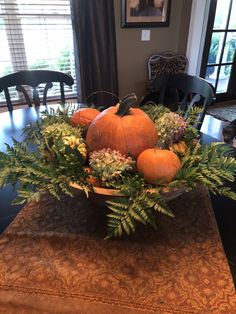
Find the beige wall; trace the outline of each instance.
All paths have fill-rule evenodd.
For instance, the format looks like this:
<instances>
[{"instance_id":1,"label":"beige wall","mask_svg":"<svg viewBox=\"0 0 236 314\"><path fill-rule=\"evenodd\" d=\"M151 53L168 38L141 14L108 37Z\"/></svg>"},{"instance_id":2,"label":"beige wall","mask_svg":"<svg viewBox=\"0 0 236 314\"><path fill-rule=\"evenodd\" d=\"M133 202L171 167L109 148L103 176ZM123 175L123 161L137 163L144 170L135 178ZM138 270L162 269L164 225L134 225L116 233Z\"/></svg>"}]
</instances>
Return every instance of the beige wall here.
<instances>
[{"instance_id":1,"label":"beige wall","mask_svg":"<svg viewBox=\"0 0 236 314\"><path fill-rule=\"evenodd\" d=\"M145 85L147 81L147 61L150 55L167 50L180 53L186 53L188 31L192 0L172 0L171 6L170 25L169 27L162 27L150 28L151 32L151 40L146 42L141 40L141 28L121 28L121 0L114 0L115 6L116 34L117 48L118 70L119 90L120 98L131 92L135 92L139 98L145 94Z\"/></svg>"}]
</instances>

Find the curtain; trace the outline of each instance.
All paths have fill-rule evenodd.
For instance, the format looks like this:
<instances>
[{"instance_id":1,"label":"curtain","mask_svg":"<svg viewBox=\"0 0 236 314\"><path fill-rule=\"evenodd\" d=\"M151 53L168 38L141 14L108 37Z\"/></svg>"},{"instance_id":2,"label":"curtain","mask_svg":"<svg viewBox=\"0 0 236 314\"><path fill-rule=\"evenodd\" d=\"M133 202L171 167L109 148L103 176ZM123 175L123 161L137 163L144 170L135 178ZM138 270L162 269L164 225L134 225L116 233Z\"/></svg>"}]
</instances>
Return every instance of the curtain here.
<instances>
[{"instance_id":1,"label":"curtain","mask_svg":"<svg viewBox=\"0 0 236 314\"><path fill-rule=\"evenodd\" d=\"M92 102L97 106L107 106L117 102L117 99L109 94L110 93L118 95L117 63L116 48L115 20L114 13L114 4L112 0L71 0L72 22L74 30L74 37L77 60L76 67L80 77L81 99L82 102ZM89 94L96 92L98 92L95 94L88 99ZM104 93L99 91L105 91L109 93Z\"/></svg>"}]
</instances>

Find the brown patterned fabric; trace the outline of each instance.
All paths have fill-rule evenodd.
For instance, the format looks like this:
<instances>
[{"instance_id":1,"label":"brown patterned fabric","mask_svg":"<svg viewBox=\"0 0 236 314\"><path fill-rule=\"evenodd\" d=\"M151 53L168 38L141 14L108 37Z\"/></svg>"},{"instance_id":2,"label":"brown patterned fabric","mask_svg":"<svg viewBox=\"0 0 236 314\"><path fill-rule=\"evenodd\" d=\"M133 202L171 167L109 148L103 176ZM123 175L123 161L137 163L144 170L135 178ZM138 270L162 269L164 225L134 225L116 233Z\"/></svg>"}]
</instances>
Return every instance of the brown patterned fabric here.
<instances>
[{"instance_id":1,"label":"brown patterned fabric","mask_svg":"<svg viewBox=\"0 0 236 314\"><path fill-rule=\"evenodd\" d=\"M92 203L79 195L73 199L65 199L60 202L45 197L41 202L28 204L0 238L0 313L93 313L97 314L118 313L201 313L210 314L225 313L230 314L236 313L236 295L229 269L219 236L208 193L203 188L185 194L170 202L170 206L174 211L176 217L174 219L157 214L158 228L157 232L147 227L140 227L136 235L117 240L102 240L106 230L104 219L106 210Z\"/></svg>"}]
</instances>

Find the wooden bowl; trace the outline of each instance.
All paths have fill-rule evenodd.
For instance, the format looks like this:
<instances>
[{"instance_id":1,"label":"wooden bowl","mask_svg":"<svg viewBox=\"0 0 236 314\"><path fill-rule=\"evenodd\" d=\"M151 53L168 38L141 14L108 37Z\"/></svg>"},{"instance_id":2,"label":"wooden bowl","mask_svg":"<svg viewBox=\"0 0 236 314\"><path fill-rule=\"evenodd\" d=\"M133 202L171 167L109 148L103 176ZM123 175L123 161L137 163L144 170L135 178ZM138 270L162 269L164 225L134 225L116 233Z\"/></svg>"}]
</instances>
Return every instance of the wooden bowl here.
<instances>
[{"instance_id":1,"label":"wooden bowl","mask_svg":"<svg viewBox=\"0 0 236 314\"><path fill-rule=\"evenodd\" d=\"M183 185L182 187L176 188L169 188L167 187L163 188L161 193L165 201L169 201L179 196L187 191L187 186ZM91 193L108 197L108 198L113 197L126 197L126 195L122 194L120 190L107 188L101 187L95 187L94 185L93 190L91 190ZM71 181L70 186L73 188L78 190L82 190L81 186L75 183L72 183ZM147 191L149 191L154 193L156 191L151 189Z\"/></svg>"}]
</instances>

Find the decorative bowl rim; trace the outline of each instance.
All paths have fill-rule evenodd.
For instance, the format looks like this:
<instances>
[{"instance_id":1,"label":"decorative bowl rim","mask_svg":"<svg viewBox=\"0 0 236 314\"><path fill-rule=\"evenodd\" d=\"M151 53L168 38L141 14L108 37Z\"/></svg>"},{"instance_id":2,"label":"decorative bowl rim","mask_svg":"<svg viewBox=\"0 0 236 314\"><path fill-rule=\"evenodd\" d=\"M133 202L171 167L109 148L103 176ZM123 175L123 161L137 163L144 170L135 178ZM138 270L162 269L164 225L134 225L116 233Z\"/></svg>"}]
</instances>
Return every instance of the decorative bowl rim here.
<instances>
[{"instance_id":1,"label":"decorative bowl rim","mask_svg":"<svg viewBox=\"0 0 236 314\"><path fill-rule=\"evenodd\" d=\"M182 185L184 186L173 188L165 187L164 186L161 194L165 199L170 200L186 192L189 188L185 185ZM99 187L93 186L93 190L92 188L89 192L106 196L120 196L124 197L127 195L124 195L121 191L117 189L113 189L104 187ZM83 190L83 189L79 184L72 182L70 182L70 186L73 188L81 190ZM155 189L148 189L147 192L155 193Z\"/></svg>"}]
</instances>

